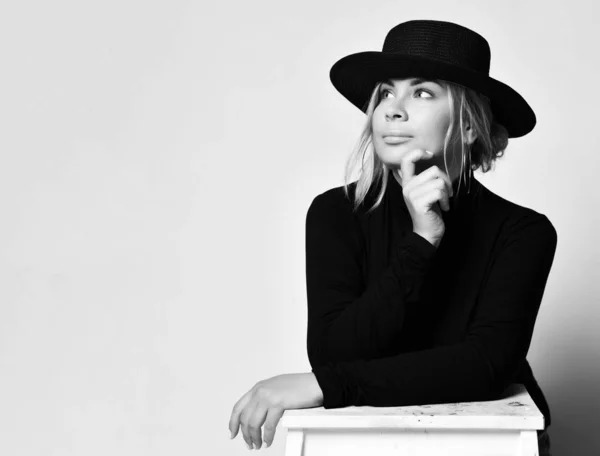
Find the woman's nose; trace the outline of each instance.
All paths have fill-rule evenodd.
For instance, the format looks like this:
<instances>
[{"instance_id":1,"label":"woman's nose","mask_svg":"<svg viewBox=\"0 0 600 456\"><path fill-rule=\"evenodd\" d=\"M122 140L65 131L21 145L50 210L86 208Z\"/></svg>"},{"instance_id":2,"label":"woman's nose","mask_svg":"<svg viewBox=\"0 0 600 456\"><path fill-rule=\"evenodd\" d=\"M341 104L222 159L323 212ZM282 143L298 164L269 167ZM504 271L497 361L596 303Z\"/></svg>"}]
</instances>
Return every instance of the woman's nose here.
<instances>
[{"instance_id":1,"label":"woman's nose","mask_svg":"<svg viewBox=\"0 0 600 456\"><path fill-rule=\"evenodd\" d=\"M390 104L387 109L385 116L387 121L397 120L395 119L406 120L407 118L407 114L405 110L401 104L397 102Z\"/></svg>"}]
</instances>

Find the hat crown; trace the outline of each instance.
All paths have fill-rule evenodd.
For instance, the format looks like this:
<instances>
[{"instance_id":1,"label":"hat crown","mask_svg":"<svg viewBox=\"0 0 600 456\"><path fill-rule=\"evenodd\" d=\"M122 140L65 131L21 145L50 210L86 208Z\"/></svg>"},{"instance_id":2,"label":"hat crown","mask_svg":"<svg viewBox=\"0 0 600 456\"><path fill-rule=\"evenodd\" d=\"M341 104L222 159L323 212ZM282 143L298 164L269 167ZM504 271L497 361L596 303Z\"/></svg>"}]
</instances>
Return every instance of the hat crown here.
<instances>
[{"instance_id":1,"label":"hat crown","mask_svg":"<svg viewBox=\"0 0 600 456\"><path fill-rule=\"evenodd\" d=\"M474 71L489 75L491 53L489 45L486 39L477 33L467 28L454 23L431 20L413 20L399 24L390 30L385 39L382 50L385 53L391 53L437 60L444 63L470 69Z\"/></svg>"}]
</instances>

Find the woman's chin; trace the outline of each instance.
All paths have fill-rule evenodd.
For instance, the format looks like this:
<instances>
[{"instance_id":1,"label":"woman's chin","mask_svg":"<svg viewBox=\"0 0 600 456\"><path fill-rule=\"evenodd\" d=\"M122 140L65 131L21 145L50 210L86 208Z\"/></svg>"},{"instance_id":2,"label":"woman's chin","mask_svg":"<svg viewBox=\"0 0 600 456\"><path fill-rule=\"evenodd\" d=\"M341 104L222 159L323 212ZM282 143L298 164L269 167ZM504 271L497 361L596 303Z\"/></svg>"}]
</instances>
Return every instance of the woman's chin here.
<instances>
[{"instance_id":1,"label":"woman's chin","mask_svg":"<svg viewBox=\"0 0 600 456\"><path fill-rule=\"evenodd\" d=\"M399 167L402 159L410 150L406 149L399 149L391 150L386 148L382 153L378 152L377 154L380 159L387 165L391 167Z\"/></svg>"},{"instance_id":2,"label":"woman's chin","mask_svg":"<svg viewBox=\"0 0 600 456\"><path fill-rule=\"evenodd\" d=\"M401 171L401 159L406 154L387 154L385 155L379 155L379 157L388 169ZM419 160L414 163L414 175L417 175L429 168L435 164L432 160Z\"/></svg>"}]
</instances>

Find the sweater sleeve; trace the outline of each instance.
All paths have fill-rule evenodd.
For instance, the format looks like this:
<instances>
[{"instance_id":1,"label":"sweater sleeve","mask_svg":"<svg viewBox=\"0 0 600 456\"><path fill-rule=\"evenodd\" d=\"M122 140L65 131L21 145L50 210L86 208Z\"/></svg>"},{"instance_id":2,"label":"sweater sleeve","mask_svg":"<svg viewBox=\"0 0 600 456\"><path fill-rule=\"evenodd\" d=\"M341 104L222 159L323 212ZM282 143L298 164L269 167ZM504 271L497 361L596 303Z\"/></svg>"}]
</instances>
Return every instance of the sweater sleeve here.
<instances>
[{"instance_id":1,"label":"sweater sleeve","mask_svg":"<svg viewBox=\"0 0 600 456\"><path fill-rule=\"evenodd\" d=\"M396 406L489 400L511 383L528 352L536 319L557 245L557 232L545 215L534 212L514 222L492 266L487 280L480 294L464 340L458 343L378 359L332 362L311 366L324 395L324 409L350 406Z\"/></svg>"},{"instance_id":2,"label":"sweater sleeve","mask_svg":"<svg viewBox=\"0 0 600 456\"><path fill-rule=\"evenodd\" d=\"M390 341L398 336L404 319L405 306L418 301L425 276L432 263L436 248L420 235L413 233L408 234L392 253L390 263L381 276L366 289L363 281L361 256L363 252L359 231L350 208L326 194L317 196L309 208L306 220L306 269L308 312L307 346L310 365L318 365L330 361L344 361L373 358L390 346Z\"/></svg>"}]
</instances>

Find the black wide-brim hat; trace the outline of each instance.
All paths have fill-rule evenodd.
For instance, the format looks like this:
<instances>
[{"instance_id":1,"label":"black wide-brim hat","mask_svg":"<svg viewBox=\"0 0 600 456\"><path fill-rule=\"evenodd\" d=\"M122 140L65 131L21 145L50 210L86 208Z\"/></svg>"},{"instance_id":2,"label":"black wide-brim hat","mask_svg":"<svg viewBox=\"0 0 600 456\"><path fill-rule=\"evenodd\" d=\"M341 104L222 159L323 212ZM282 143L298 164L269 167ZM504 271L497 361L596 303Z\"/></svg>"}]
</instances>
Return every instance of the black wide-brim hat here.
<instances>
[{"instance_id":1,"label":"black wide-brim hat","mask_svg":"<svg viewBox=\"0 0 600 456\"><path fill-rule=\"evenodd\" d=\"M336 89L347 99L362 111L366 112L370 97L377 83L392 78L421 77L449 81L474 90L489 98L495 121L503 125L507 130L510 138L522 137L531 131L536 123L536 116L532 109L522 96L509 86L489 76L491 54L488 42L479 34L463 26L449 22L429 20L412 20L397 25L388 32L381 52L375 51L360 52L343 57L334 64L330 71L330 79Z\"/></svg>"}]
</instances>

